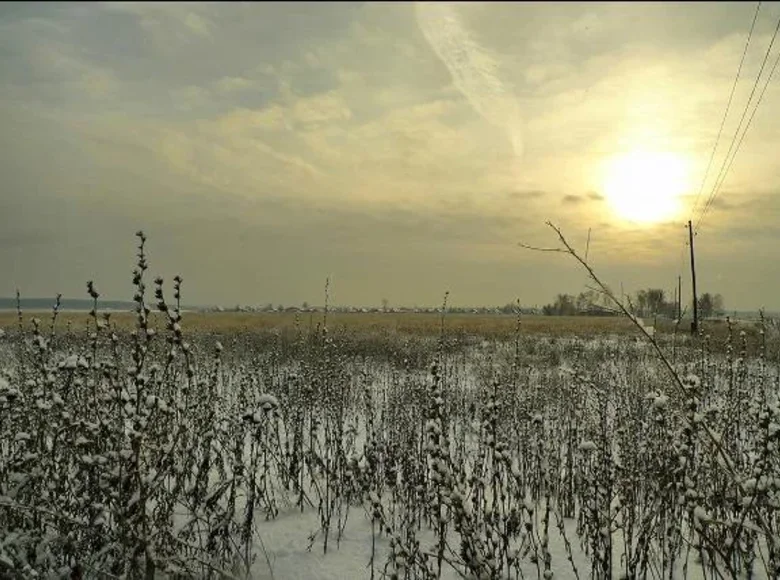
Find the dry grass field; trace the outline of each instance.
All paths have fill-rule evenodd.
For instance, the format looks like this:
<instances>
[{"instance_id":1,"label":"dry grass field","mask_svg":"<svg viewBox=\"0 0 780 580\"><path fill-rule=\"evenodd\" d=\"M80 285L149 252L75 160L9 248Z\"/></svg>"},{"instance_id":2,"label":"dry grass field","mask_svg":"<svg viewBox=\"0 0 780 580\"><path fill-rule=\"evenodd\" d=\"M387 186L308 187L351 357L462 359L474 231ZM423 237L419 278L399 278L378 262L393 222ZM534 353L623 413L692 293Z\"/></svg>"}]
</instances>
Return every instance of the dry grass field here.
<instances>
[{"instance_id":1,"label":"dry grass field","mask_svg":"<svg viewBox=\"0 0 780 580\"><path fill-rule=\"evenodd\" d=\"M323 321L323 313L188 312L183 315L183 327L186 333L236 333L291 329L298 325L302 328L314 327ZM441 331L441 315L434 313L332 313L328 313L328 327L332 330L375 332L394 332L418 336L435 335ZM521 316L521 333L554 336L588 337L608 335L638 336L639 332L631 322L623 317L553 316ZM502 339L511 336L516 331L517 319L512 315L447 313L445 319L447 333L475 335L487 338ZM63 330L69 325L72 332L83 330L91 323L87 312L60 312L56 326ZM111 312L111 321L121 330L133 329L136 317L129 312ZM704 322L704 331L716 341L725 337L727 325L722 321ZM17 313L13 311L0 311L0 328L11 329L18 325ZM741 322L734 325L736 331L744 330L749 340L758 340L758 328L754 323ZM25 326L29 327L31 318L37 317L48 325L52 312L40 311L23 312ZM673 323L667 320L658 320L655 331L661 335L672 335L675 331ZM153 312L150 317L158 327L164 325L159 313ZM689 329L687 320L676 331L686 336ZM645 325L652 325L652 320L645 320Z\"/></svg>"}]
</instances>

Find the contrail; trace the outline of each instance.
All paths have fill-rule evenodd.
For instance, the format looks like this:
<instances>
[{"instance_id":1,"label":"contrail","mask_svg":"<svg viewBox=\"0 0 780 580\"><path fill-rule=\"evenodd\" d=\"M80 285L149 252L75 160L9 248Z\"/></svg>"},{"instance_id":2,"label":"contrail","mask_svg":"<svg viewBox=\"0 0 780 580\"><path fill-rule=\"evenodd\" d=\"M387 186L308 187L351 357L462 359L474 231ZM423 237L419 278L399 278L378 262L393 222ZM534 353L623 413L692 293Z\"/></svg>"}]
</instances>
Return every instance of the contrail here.
<instances>
[{"instance_id":1,"label":"contrail","mask_svg":"<svg viewBox=\"0 0 780 580\"><path fill-rule=\"evenodd\" d=\"M452 75L456 87L483 118L492 124L506 130L518 157L522 155L523 149L520 112L516 98L501 80L495 59L472 38L461 22L451 5L443 3L416 2L417 22L427 41Z\"/></svg>"}]
</instances>

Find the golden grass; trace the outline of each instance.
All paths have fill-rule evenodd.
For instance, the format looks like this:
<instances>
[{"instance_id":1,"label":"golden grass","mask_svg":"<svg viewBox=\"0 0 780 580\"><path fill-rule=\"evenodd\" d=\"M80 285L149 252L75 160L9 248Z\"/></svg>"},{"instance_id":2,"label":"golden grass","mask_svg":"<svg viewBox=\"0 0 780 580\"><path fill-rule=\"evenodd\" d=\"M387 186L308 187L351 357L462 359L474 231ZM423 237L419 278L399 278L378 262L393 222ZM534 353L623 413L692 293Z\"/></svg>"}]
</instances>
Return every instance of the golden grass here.
<instances>
[{"instance_id":1,"label":"golden grass","mask_svg":"<svg viewBox=\"0 0 780 580\"><path fill-rule=\"evenodd\" d=\"M252 332L293 328L297 322L304 329L315 326L323 320L323 313L250 313L232 312L212 313L188 312L183 314L182 325L186 333L215 332L225 334L236 332ZM349 331L390 332L425 336L440 333L441 316L434 313L328 313L328 327L334 330L345 329ZM542 334L556 336L594 336L611 334L637 336L640 332L624 317L591 317L583 316L569 317L523 316L521 320L521 333L526 334ZM482 336L488 338L509 337L515 332L516 319L513 315L490 314L462 314L448 313L445 318L446 332ZM61 312L58 318L58 328L64 329L70 321L72 331L83 331L90 322L86 312ZM119 329L128 330L134 327L136 317L130 312L113 312L110 319ZM9 329L17 326L17 314L12 311L0 311L0 327ZM24 312L25 328L31 328L30 319L35 316L48 328L51 312ZM726 325L722 323L707 323L705 329L716 339L725 336ZM659 322L657 332L670 335L675 329L670 321ZM755 324L741 323L736 326L737 330L745 330L753 337L756 333ZM159 313L153 313L151 317L155 326L162 327L165 321ZM687 334L689 328L685 322L678 331Z\"/></svg>"}]
</instances>

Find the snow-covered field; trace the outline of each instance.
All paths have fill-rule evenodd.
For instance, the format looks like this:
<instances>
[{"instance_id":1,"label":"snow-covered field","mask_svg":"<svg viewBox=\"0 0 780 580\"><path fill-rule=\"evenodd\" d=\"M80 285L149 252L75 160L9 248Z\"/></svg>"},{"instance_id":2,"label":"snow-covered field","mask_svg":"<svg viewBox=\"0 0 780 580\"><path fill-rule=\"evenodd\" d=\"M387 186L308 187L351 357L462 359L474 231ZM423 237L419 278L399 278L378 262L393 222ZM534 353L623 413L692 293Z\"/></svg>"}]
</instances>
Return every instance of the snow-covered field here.
<instances>
[{"instance_id":1,"label":"snow-covered field","mask_svg":"<svg viewBox=\"0 0 780 580\"><path fill-rule=\"evenodd\" d=\"M780 417L776 346L748 343L733 335L723 355L698 346L672 349L659 338L664 361L645 339L557 339L519 334L512 342L451 340L446 331L439 339L390 334L331 333L323 326L292 331L189 338L176 306L167 306L169 328L152 329L142 309L135 335L119 335L97 315L93 334L52 335L43 321L22 334L7 328L0 339L0 578L506 578L776 578L780 572Z\"/></svg>"}]
</instances>

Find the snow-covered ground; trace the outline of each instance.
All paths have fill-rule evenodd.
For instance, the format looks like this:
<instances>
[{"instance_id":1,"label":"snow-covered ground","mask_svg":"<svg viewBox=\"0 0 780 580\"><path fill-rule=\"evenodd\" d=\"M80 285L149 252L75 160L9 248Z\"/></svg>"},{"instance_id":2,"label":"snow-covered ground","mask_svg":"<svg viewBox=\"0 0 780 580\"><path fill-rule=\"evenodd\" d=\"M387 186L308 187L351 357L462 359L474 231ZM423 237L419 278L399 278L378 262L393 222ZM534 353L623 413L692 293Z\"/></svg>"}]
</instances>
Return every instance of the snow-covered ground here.
<instances>
[{"instance_id":1,"label":"snow-covered ground","mask_svg":"<svg viewBox=\"0 0 780 580\"><path fill-rule=\"evenodd\" d=\"M179 353L169 369L165 350L134 351L133 341L101 344L28 342L21 351L0 342L0 556L0 578L9 569L31 579L36 565L47 578L47 559L62 562L57 540L64 516L81 549L95 541L85 529L99 519L112 543L120 542L132 506L143 505L149 519L170 503L172 517L153 524L208 559L223 550L247 558L241 542L252 547L251 578L308 579L380 578L400 561L412 578L437 567L437 542L444 538L441 578L618 578L628 575L632 557L635 576L697 579L729 574L722 562L708 572L699 560L727 550L725 542L744 524L740 539L755 541L744 549L755 556L752 578L768 578L768 530L776 535L780 500L780 459L772 439L780 430L776 366L754 355L745 360L687 350L673 358L682 389L645 342L620 339L550 339L529 337L516 344L486 341L447 355L429 354L435 368L410 368L327 342L244 345L221 367L222 350L207 341L196 346L190 362ZM48 546L34 558L19 549L25 533L44 524ZM109 561L83 550L78 559L97 568ZM222 549L207 546L220 529L226 534ZM713 440L730 460L715 457ZM569 518L561 517L565 504L574 509ZM736 493L737 508L722 493ZM128 489L120 494L111 476ZM184 380L189 363L194 383ZM169 545L158 538L156 551ZM664 547L667 537L680 544ZM139 478L122 475L136 469Z\"/></svg>"}]
</instances>

